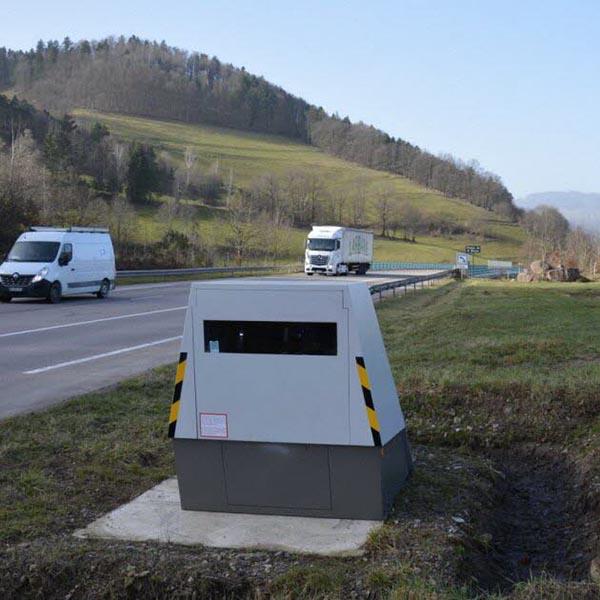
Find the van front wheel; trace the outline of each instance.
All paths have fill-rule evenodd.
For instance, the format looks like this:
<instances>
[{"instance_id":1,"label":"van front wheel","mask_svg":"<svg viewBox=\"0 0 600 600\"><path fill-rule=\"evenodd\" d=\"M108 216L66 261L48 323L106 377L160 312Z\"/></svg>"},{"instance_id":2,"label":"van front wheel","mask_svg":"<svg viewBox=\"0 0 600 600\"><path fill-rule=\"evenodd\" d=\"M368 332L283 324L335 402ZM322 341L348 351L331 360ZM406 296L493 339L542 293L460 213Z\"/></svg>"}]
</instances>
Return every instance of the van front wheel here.
<instances>
[{"instance_id":1,"label":"van front wheel","mask_svg":"<svg viewBox=\"0 0 600 600\"><path fill-rule=\"evenodd\" d=\"M62 290L59 282L55 282L51 285L48 296L48 301L53 304L58 304L61 300L62 294Z\"/></svg>"},{"instance_id":2,"label":"van front wheel","mask_svg":"<svg viewBox=\"0 0 600 600\"><path fill-rule=\"evenodd\" d=\"M96 294L97 298L101 299L105 298L109 295L110 291L110 281L106 279L104 279L99 290Z\"/></svg>"},{"instance_id":3,"label":"van front wheel","mask_svg":"<svg viewBox=\"0 0 600 600\"><path fill-rule=\"evenodd\" d=\"M12 298L11 296L0 296L0 302L4 303L8 303L11 302Z\"/></svg>"}]
</instances>

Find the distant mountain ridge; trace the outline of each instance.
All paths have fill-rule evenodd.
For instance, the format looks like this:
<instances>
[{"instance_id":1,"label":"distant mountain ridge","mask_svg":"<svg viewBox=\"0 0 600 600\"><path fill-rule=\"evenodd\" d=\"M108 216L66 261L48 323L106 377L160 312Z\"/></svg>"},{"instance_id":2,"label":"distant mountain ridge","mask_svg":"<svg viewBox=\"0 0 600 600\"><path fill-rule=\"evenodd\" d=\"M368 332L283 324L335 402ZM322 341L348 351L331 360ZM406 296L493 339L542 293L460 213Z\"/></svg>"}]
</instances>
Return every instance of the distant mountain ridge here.
<instances>
[{"instance_id":1,"label":"distant mountain ridge","mask_svg":"<svg viewBox=\"0 0 600 600\"><path fill-rule=\"evenodd\" d=\"M546 204L558 208L572 225L580 226L587 230L600 231L600 193L588 193L576 191L550 191L530 194L521 199L517 200L517 204L523 208L530 209L542 204Z\"/></svg>"},{"instance_id":2,"label":"distant mountain ridge","mask_svg":"<svg viewBox=\"0 0 600 600\"><path fill-rule=\"evenodd\" d=\"M95 41L82 40L74 44L68 37L60 45L58 41L38 42L36 48L26 52L0 48L0 91L8 89L46 109L65 112L77 108L229 127L263 133L275 133L309 143L331 154L373 169L394 173L441 192L451 198L458 198L513 219L520 215L511 195L498 176L449 156L436 156L404 140L394 138L374 127L329 114L259 77L205 54L193 53L133 36L128 39L122 37Z\"/></svg>"}]
</instances>

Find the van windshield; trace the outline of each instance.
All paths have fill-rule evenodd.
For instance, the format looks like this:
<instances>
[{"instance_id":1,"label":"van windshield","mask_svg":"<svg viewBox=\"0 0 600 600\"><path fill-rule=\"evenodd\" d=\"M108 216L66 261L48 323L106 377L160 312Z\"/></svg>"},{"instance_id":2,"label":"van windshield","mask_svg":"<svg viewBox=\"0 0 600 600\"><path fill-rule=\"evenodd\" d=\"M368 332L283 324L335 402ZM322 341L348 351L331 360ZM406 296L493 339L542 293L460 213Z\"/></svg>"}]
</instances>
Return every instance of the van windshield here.
<instances>
[{"instance_id":1,"label":"van windshield","mask_svg":"<svg viewBox=\"0 0 600 600\"><path fill-rule=\"evenodd\" d=\"M8 261L19 262L32 262L49 263L54 261L57 255L60 246L60 242L26 241L19 241L14 244L7 258Z\"/></svg>"},{"instance_id":2,"label":"van windshield","mask_svg":"<svg viewBox=\"0 0 600 600\"><path fill-rule=\"evenodd\" d=\"M333 251L336 246L336 240L332 239L322 238L313 238L307 240L307 247L309 250L322 251Z\"/></svg>"}]
</instances>

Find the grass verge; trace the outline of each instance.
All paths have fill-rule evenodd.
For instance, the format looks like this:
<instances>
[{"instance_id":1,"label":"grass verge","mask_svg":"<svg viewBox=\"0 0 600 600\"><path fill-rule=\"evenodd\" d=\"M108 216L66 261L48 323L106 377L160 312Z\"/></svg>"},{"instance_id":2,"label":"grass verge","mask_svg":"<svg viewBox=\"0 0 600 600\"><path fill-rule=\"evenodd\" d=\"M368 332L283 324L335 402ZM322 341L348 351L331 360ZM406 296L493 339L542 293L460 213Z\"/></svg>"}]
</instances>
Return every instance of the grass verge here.
<instances>
[{"instance_id":1,"label":"grass verge","mask_svg":"<svg viewBox=\"0 0 600 600\"><path fill-rule=\"evenodd\" d=\"M597 598L600 589L586 578L590 557L600 553L600 430L597 358L600 348L593 335L600 285L523 285L507 282L452 283L378 304L378 314L414 445L416 471L383 527L371 535L364 557L339 559L292 555L281 552L227 551L207 548L73 539L70 533L173 474L171 450L165 433L174 368L164 367L107 390L76 399L42 413L13 418L0 424L0 598L192 597L205 598L381 598L424 599L510 598L514 600ZM580 569L571 577L554 565L548 574L536 555L530 556L533 578L499 588L483 585L480 573L490 573L493 581L507 573L503 563L522 559L519 546L502 538L509 525L524 533L512 537L525 546L534 536L563 556L540 516L557 493L560 481L560 502L555 521L563 531L564 561ZM519 519L537 520L532 528L522 527Z\"/></svg>"}]
</instances>

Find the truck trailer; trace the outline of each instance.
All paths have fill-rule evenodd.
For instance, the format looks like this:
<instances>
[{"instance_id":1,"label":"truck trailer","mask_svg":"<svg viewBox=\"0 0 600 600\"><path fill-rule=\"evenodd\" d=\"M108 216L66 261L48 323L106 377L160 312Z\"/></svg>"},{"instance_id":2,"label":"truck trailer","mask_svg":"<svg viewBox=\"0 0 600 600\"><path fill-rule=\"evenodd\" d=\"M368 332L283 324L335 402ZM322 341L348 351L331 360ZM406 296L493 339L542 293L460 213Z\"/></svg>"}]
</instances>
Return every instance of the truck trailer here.
<instances>
[{"instance_id":1,"label":"truck trailer","mask_svg":"<svg viewBox=\"0 0 600 600\"><path fill-rule=\"evenodd\" d=\"M373 255L373 233L369 231L337 226L313 226L307 238L305 257L305 274L310 275L317 273L329 275L346 275L351 271L361 275L365 274L371 266Z\"/></svg>"}]
</instances>

